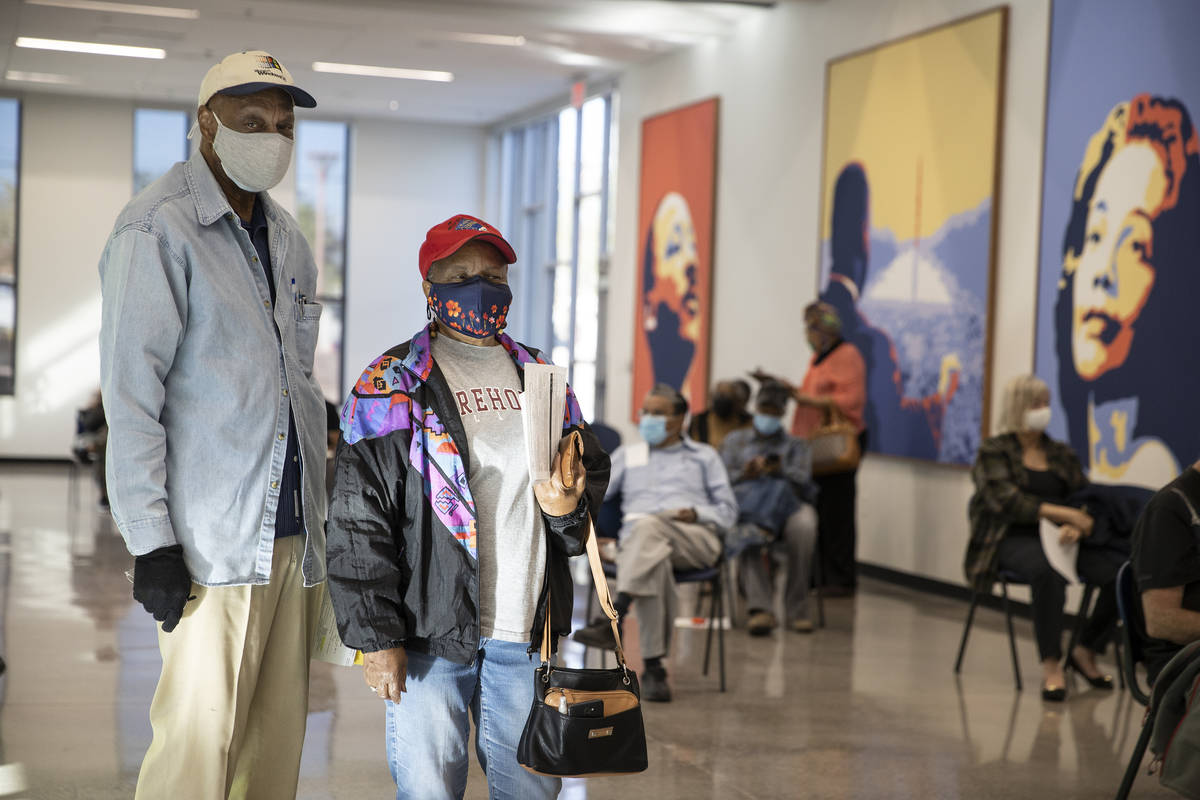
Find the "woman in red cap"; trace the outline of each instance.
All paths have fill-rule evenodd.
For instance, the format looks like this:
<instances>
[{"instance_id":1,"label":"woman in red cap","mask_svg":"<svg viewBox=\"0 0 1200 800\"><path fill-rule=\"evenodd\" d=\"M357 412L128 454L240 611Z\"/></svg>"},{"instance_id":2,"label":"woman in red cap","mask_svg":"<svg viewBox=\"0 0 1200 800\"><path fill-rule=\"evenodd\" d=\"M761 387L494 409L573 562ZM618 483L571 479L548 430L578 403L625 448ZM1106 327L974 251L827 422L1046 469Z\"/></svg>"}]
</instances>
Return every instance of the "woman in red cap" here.
<instances>
[{"instance_id":1,"label":"woman in red cap","mask_svg":"<svg viewBox=\"0 0 1200 800\"><path fill-rule=\"evenodd\" d=\"M494 798L554 798L561 781L525 771L517 762L516 748L534 693L530 654L539 652L547 613L555 649L558 637L569 633L573 592L567 558L584 552L588 511L599 509L607 485L610 462L585 423L569 388L564 433L577 429L584 438L583 461L572 489L565 488L556 468L553 480L530 485L521 408L524 364L545 361L539 352L516 342L502 332L512 299L506 273L517 256L498 230L473 216L457 215L430 229L420 251L419 265L431 323L410 341L392 348L367 367L344 406L327 534L330 592L344 643L363 652L365 682L386 702L388 759L399 798L462 798L466 788L470 718L477 727L476 752Z\"/></svg>"}]
</instances>

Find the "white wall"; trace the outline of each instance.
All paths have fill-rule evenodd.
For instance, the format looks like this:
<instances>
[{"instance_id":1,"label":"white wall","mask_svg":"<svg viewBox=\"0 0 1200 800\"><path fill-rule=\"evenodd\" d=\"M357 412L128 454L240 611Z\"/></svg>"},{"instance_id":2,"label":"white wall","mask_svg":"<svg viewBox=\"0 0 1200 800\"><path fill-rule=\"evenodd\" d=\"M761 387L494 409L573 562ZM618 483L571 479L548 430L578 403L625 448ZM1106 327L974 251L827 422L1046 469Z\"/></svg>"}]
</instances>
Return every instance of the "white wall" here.
<instances>
[{"instance_id":1,"label":"white wall","mask_svg":"<svg viewBox=\"0 0 1200 800\"><path fill-rule=\"evenodd\" d=\"M49 95L29 95L23 98L19 195L16 396L0 398L0 457L67 457L74 432L74 413L99 388L98 339L100 316L98 260L117 214L128 200L132 189L132 105L117 102Z\"/></svg>"},{"instance_id":2,"label":"white wall","mask_svg":"<svg viewBox=\"0 0 1200 800\"><path fill-rule=\"evenodd\" d=\"M364 121L355 124L351 148L354 163L350 181L348 258L350 269L347 297L347 331L344 344L347 391L369 363L392 346L406 340L426 324L425 304L418 267L418 251L429 227L459 212L482 216L486 133L480 128Z\"/></svg>"},{"instance_id":3,"label":"white wall","mask_svg":"<svg viewBox=\"0 0 1200 800\"><path fill-rule=\"evenodd\" d=\"M721 96L715 237L712 376L736 376L757 365L800 379L810 356L797 324L786 325L816 293L825 64L827 60L997 6L994 0L839 0L832 2L786 2L739 27L730 38L631 70L620 79L620 138L616 232L610 295L608 385L609 421L631 432L630 413L641 119L713 95ZM1050 0L1011 0L1010 6L993 354L993 408L1005 377L1032 369L1040 175ZM972 487L964 470L869 456L859 476L859 559L947 581L962 582L961 562L967 538L966 505Z\"/></svg>"},{"instance_id":4,"label":"white wall","mask_svg":"<svg viewBox=\"0 0 1200 800\"><path fill-rule=\"evenodd\" d=\"M132 194L132 103L30 93L22 98L22 130L19 198L16 396L0 398L0 458L68 458L76 412L99 386L98 343L100 316L98 261L114 221ZM352 122L351 175L349 207L346 354L346 382L350 386L364 365L389 346L409 337L425 320L416 264L418 249L428 227L458 211L480 213L482 204L484 136L482 129L376 121ZM290 210L295 204L294 180L290 176L271 194Z\"/></svg>"}]
</instances>

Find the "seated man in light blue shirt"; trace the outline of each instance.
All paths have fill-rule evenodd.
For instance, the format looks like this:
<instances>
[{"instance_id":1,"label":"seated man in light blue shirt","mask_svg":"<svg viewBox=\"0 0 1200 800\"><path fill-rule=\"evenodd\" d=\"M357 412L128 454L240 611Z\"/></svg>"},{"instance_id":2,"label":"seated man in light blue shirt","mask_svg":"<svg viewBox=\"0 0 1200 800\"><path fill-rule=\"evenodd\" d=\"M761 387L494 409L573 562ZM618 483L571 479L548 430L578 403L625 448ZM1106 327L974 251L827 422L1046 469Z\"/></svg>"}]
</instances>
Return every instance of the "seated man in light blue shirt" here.
<instances>
[{"instance_id":1,"label":"seated man in light blue shirt","mask_svg":"<svg viewBox=\"0 0 1200 800\"><path fill-rule=\"evenodd\" d=\"M673 571L712 567L721 555L723 533L736 522L737 504L723 462L715 449L682 436L688 403L676 390L661 384L650 391L642 406L639 428L645 442L618 448L612 456L612 473L605 500L620 495L623 519L616 561L618 593L614 606L622 619L632 604L637 604L641 648L646 667L641 677L642 700L668 702L671 698L663 662L669 651L677 605ZM576 640L588 646L610 649L615 645L608 619L602 619L574 633Z\"/></svg>"}]
</instances>

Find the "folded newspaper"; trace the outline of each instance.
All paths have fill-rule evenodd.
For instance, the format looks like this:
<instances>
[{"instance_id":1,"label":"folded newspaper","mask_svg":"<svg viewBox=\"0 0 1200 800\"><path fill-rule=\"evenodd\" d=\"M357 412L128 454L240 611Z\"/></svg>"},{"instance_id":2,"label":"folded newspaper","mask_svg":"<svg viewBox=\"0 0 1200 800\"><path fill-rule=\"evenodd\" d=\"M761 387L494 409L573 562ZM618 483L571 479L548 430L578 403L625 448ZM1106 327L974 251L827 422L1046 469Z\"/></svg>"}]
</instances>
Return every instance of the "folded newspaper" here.
<instances>
[{"instance_id":1,"label":"folded newspaper","mask_svg":"<svg viewBox=\"0 0 1200 800\"><path fill-rule=\"evenodd\" d=\"M311 658L317 660L343 666L361 665L363 661L361 652L346 646L341 641L332 604L327 585L323 585L320 590L322 594L322 601L317 621Z\"/></svg>"},{"instance_id":2,"label":"folded newspaper","mask_svg":"<svg viewBox=\"0 0 1200 800\"><path fill-rule=\"evenodd\" d=\"M524 369L524 391L522 395L522 415L526 439L526 447L531 483L550 479L553 460L562 437L566 405L567 369L562 367L529 362Z\"/></svg>"}]
</instances>

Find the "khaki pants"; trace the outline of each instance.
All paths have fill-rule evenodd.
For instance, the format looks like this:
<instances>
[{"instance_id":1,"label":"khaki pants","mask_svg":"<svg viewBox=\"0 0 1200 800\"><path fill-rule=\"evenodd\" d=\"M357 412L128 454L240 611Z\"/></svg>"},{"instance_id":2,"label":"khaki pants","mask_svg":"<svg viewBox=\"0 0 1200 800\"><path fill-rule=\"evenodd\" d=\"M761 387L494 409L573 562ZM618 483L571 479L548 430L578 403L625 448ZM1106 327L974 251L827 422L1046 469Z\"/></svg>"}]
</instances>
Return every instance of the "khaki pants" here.
<instances>
[{"instance_id":1,"label":"khaki pants","mask_svg":"<svg viewBox=\"0 0 1200 800\"><path fill-rule=\"evenodd\" d=\"M660 515L640 518L623 532L618 544L617 563L618 591L633 596L638 618L642 658L662 657L668 653L676 618L677 598L673 573L674 569L698 569L713 566L720 556L722 543L709 525L671 521Z\"/></svg>"},{"instance_id":2,"label":"khaki pants","mask_svg":"<svg viewBox=\"0 0 1200 800\"><path fill-rule=\"evenodd\" d=\"M208 587L194 585L181 622L172 633L158 632L163 668L150 711L153 738L139 775L135 800L220 800L224 798L267 800L295 797L307 715L308 673L313 631L324 587L303 588L304 535L280 538L275 544L270 584L252 586Z\"/></svg>"}]
</instances>

